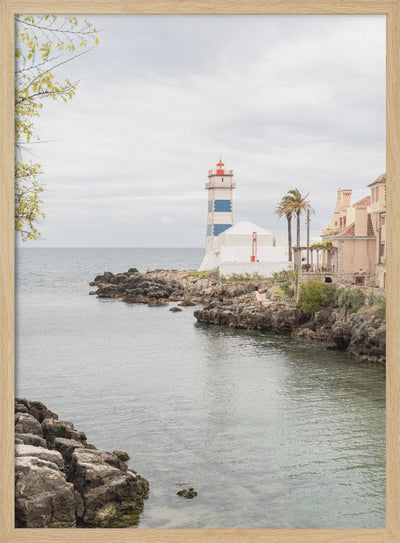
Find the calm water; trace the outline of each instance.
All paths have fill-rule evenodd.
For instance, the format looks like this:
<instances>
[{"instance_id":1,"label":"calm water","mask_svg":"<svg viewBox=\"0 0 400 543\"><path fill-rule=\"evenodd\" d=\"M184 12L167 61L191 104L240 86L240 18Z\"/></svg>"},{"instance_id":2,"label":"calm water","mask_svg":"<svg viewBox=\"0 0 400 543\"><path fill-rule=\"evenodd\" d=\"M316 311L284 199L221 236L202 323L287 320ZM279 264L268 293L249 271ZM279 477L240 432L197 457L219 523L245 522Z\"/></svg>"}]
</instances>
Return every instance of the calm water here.
<instances>
[{"instance_id":1,"label":"calm water","mask_svg":"<svg viewBox=\"0 0 400 543\"><path fill-rule=\"evenodd\" d=\"M284 337L197 325L191 307L173 315L167 307L153 308L88 297L89 281L105 270L116 272L135 266L142 271L148 268L197 268L203 255L200 249L23 249L17 250L17 395L39 400L87 433L90 442L106 450L124 449L132 455L131 466L149 480L151 492L139 525L144 528L168 527L297 528L379 528L385 526L385 377L383 369L360 366L343 355ZM200 493L193 501L176 497L179 483L190 483Z\"/></svg>"}]
</instances>

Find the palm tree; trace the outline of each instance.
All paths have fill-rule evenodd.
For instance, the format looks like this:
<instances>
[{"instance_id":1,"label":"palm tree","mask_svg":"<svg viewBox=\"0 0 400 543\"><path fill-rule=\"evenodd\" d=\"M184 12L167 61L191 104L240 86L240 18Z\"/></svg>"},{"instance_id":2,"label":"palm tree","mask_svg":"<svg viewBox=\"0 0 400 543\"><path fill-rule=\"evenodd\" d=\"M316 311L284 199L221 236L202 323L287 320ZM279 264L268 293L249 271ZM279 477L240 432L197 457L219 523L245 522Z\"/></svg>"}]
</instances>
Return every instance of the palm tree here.
<instances>
[{"instance_id":1,"label":"palm tree","mask_svg":"<svg viewBox=\"0 0 400 543\"><path fill-rule=\"evenodd\" d=\"M277 204L275 211L280 219L283 216L285 216L287 220L288 228L288 259L290 263L292 260L292 237L291 222L294 210L292 197L287 195L282 197L281 201Z\"/></svg>"},{"instance_id":2,"label":"palm tree","mask_svg":"<svg viewBox=\"0 0 400 543\"><path fill-rule=\"evenodd\" d=\"M296 243L297 247L300 247L300 217L303 212L311 211L309 212L313 213L314 211L310 204L308 199L309 193L307 193L304 197L297 188L288 191L288 196L291 202L293 211L292 211L296 216L296 235Z\"/></svg>"}]
</instances>

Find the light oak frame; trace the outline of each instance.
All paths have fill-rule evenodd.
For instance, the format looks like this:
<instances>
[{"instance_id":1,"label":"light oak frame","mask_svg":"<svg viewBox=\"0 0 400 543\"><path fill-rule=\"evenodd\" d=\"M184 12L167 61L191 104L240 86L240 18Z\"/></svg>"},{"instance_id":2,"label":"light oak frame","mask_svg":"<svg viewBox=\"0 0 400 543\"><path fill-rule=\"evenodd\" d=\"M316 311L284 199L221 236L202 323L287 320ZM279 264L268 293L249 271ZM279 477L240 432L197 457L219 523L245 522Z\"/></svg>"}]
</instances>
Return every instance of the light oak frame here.
<instances>
[{"instance_id":1,"label":"light oak frame","mask_svg":"<svg viewBox=\"0 0 400 543\"><path fill-rule=\"evenodd\" d=\"M0 64L2 71L0 83L0 173L1 187L0 210L0 387L0 543L63 543L67 542L108 543L163 543L196 542L219 543L257 543L284 542L309 543L344 542L374 543L400 541L400 364L398 359L400 352L400 290L398 286L400 277L400 218L396 212L400 207L400 0L150 0L0 0ZM18 529L14 528L14 312L14 198L13 193L14 157L14 15L23 13L32 14L252 14L386 14L387 38L387 235L388 240L387 257L387 319L387 486L386 529L381 529L199 529L195 530L179 529Z\"/></svg>"}]
</instances>

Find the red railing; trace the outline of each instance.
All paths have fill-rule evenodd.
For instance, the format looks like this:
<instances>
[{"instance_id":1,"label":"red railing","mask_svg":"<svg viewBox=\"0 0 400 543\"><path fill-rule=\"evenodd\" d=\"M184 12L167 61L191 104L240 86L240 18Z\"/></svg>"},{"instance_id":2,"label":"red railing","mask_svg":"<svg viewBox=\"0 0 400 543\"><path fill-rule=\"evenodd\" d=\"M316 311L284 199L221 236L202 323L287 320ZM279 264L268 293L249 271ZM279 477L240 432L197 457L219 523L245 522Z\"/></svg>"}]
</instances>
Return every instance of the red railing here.
<instances>
[{"instance_id":1,"label":"red railing","mask_svg":"<svg viewBox=\"0 0 400 543\"><path fill-rule=\"evenodd\" d=\"M214 169L210 169L208 172L208 176L217 175L233 175L233 170L226 170Z\"/></svg>"}]
</instances>

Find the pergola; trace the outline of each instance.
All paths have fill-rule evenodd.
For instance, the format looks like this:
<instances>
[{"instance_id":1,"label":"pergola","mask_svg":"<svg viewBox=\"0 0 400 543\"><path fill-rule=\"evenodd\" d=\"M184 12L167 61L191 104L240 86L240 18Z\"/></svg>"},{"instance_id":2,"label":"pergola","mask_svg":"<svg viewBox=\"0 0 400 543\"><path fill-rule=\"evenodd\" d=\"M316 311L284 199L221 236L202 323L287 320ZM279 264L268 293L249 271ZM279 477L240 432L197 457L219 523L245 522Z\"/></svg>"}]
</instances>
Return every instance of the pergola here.
<instances>
[{"instance_id":1,"label":"pergola","mask_svg":"<svg viewBox=\"0 0 400 543\"><path fill-rule=\"evenodd\" d=\"M294 269L302 272L315 273L333 273L337 271L337 262L335 257L337 254L337 248L330 246L325 246L321 244L308 247L306 246L299 246L301 247L293 246L292 248L294 255ZM307 255L304 257L304 252Z\"/></svg>"}]
</instances>

